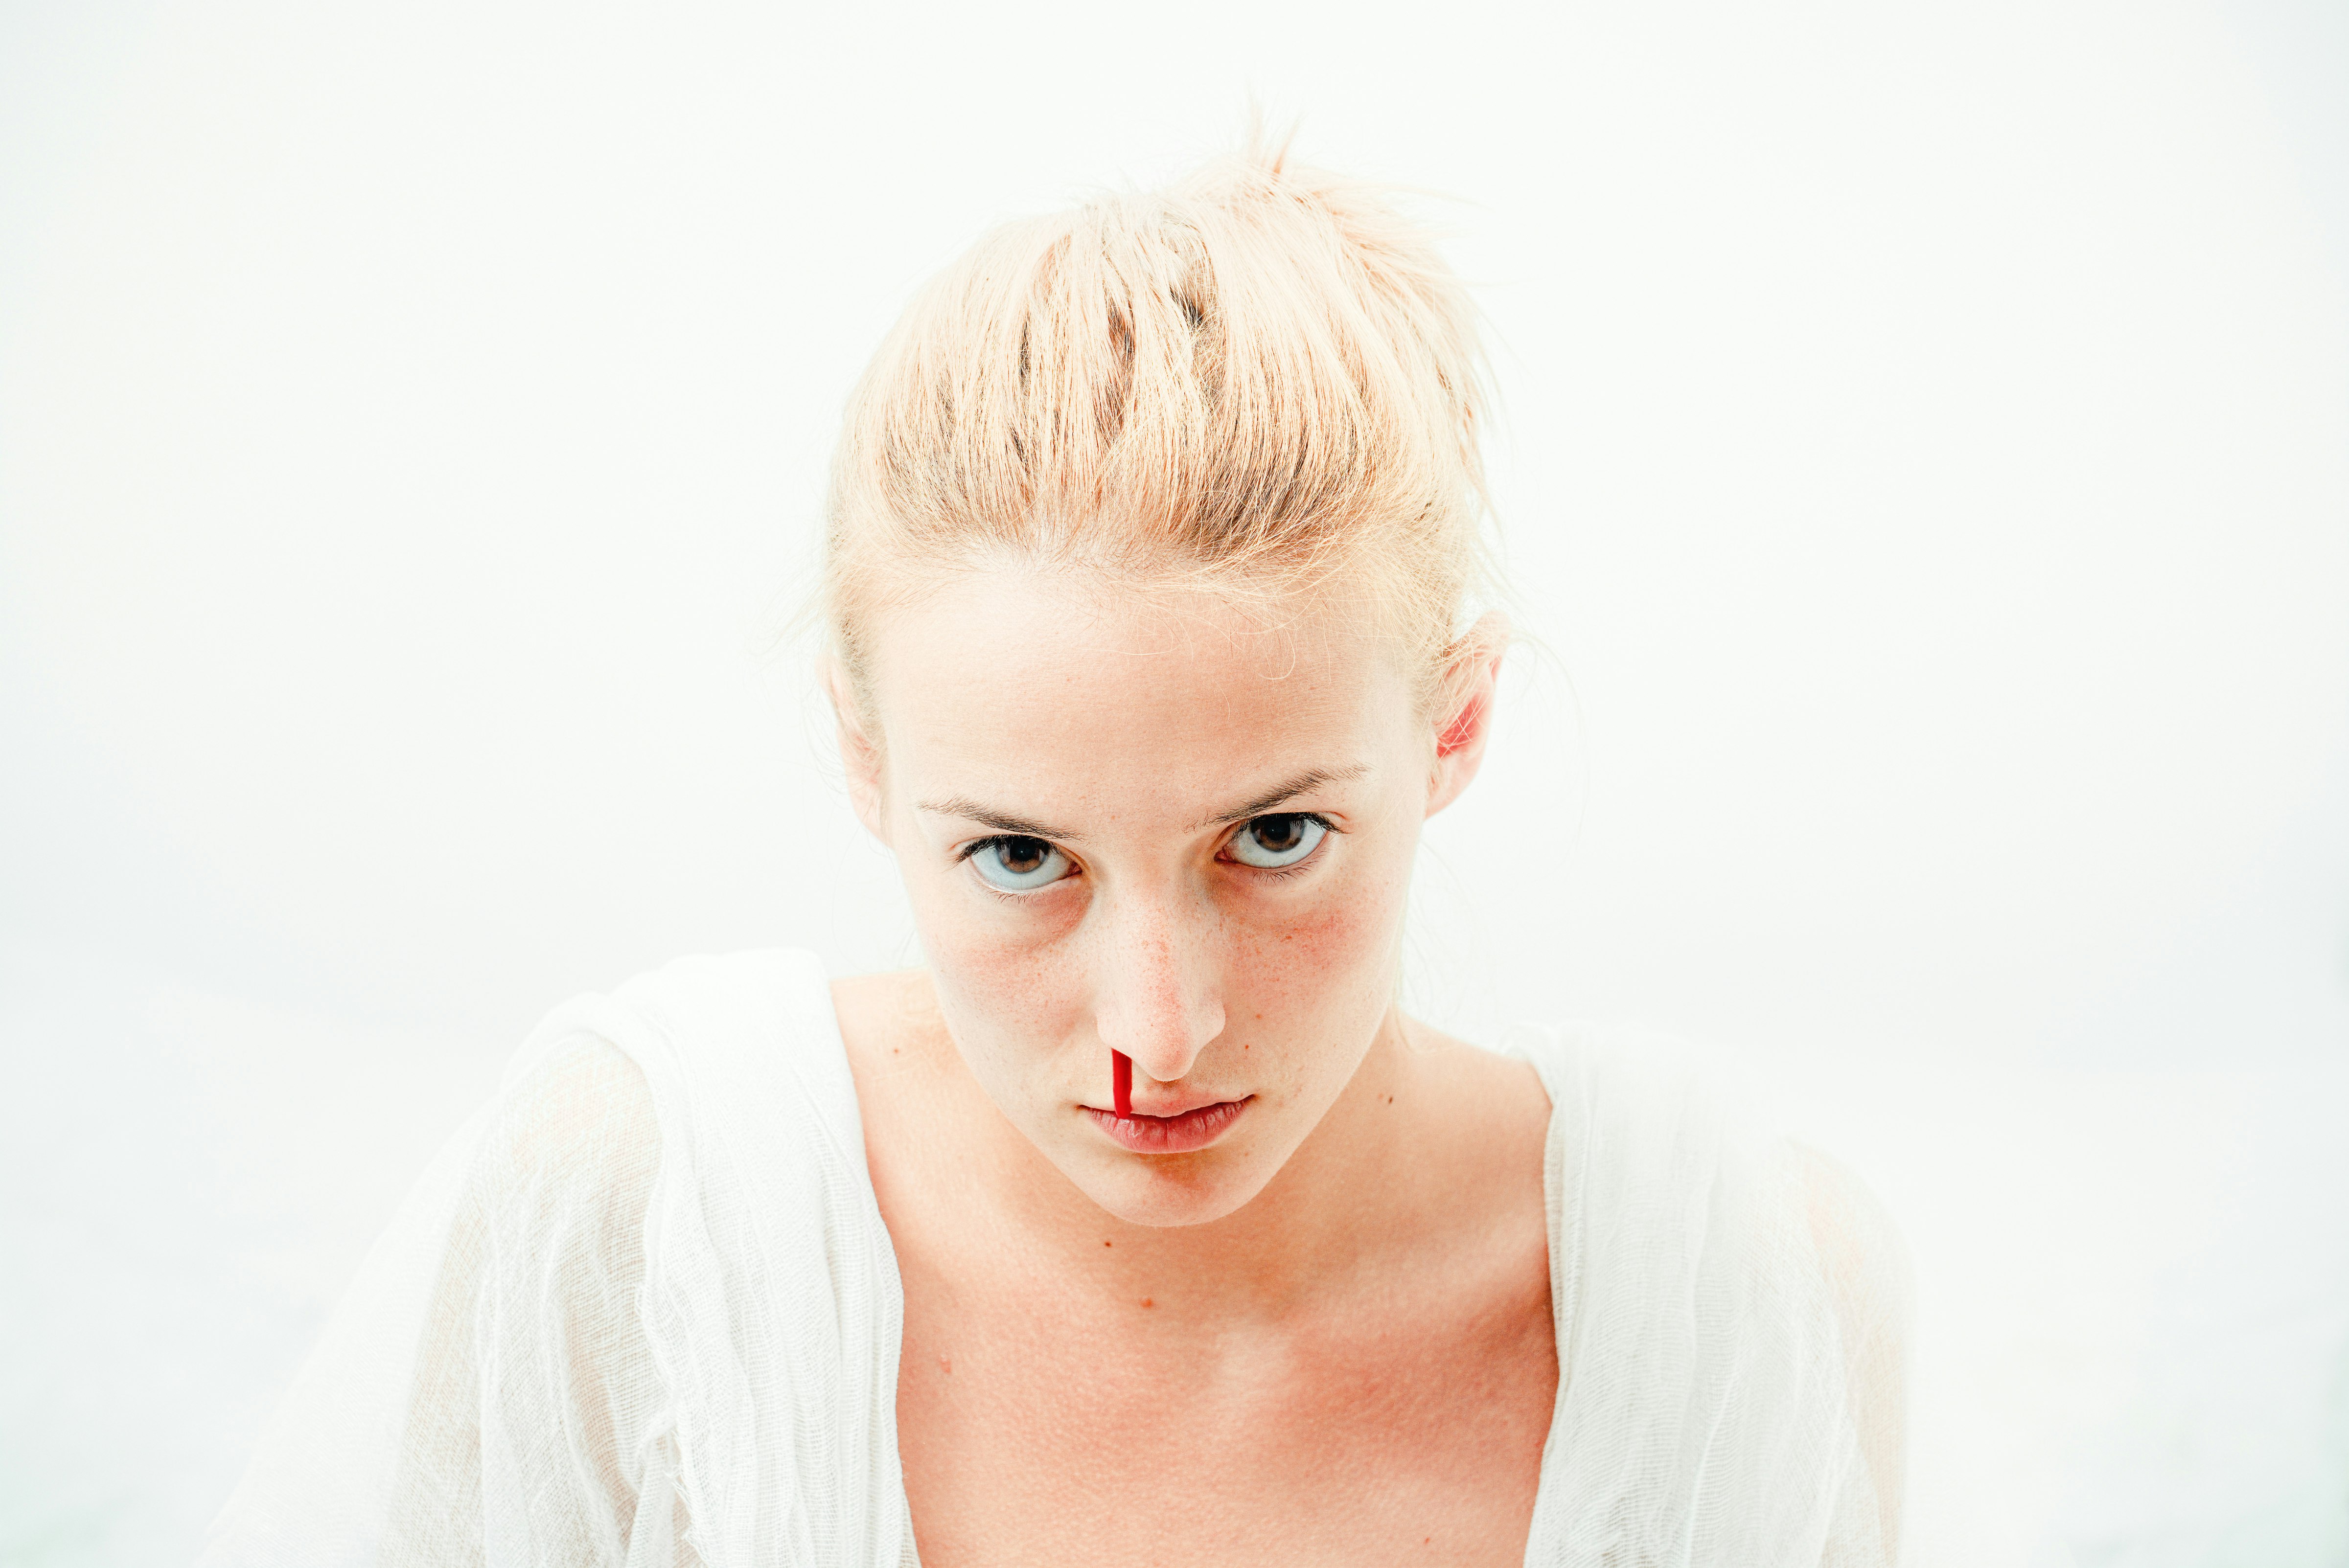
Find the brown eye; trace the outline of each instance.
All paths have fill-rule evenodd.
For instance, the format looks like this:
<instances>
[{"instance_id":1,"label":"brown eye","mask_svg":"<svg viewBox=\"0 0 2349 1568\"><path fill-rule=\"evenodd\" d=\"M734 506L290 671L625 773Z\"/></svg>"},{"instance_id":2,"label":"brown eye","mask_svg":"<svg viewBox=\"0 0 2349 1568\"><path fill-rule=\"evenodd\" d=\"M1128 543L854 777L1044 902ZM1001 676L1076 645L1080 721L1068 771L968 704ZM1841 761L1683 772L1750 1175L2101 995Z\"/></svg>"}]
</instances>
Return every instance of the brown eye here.
<instances>
[{"instance_id":1,"label":"brown eye","mask_svg":"<svg viewBox=\"0 0 2349 1568\"><path fill-rule=\"evenodd\" d=\"M1309 856L1329 830L1322 820L1306 813L1277 813L1252 819L1234 836L1229 847L1233 859L1258 869L1278 869L1296 864Z\"/></svg>"},{"instance_id":2,"label":"brown eye","mask_svg":"<svg viewBox=\"0 0 2349 1568\"><path fill-rule=\"evenodd\" d=\"M1028 836L1008 836L985 841L968 857L983 879L999 889L1018 892L1042 887L1063 877L1071 869L1066 854L1046 841Z\"/></svg>"},{"instance_id":3,"label":"brown eye","mask_svg":"<svg viewBox=\"0 0 2349 1568\"><path fill-rule=\"evenodd\" d=\"M1282 854L1296 849L1304 838L1303 818L1293 813L1256 819L1248 829L1257 847L1270 853Z\"/></svg>"}]
</instances>

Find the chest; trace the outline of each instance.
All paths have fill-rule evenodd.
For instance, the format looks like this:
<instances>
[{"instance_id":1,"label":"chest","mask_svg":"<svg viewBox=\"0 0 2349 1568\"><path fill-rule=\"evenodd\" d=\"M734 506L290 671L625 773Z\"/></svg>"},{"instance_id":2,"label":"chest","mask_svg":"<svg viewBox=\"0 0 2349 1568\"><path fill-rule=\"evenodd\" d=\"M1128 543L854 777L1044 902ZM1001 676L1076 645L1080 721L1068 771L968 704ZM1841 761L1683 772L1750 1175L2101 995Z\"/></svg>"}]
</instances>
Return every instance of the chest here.
<instances>
[{"instance_id":1,"label":"chest","mask_svg":"<svg viewBox=\"0 0 2349 1568\"><path fill-rule=\"evenodd\" d=\"M1058 1300L1037 1280L947 1281L909 1269L897 1405L899 1444L919 1550L927 1567L1212 1562L1233 1564L1521 1563L1557 1379L1545 1267L1489 1268L1404 1300L1365 1300L1309 1321L1237 1326L1199 1312L1174 1288L1126 1299Z\"/></svg>"}]
</instances>

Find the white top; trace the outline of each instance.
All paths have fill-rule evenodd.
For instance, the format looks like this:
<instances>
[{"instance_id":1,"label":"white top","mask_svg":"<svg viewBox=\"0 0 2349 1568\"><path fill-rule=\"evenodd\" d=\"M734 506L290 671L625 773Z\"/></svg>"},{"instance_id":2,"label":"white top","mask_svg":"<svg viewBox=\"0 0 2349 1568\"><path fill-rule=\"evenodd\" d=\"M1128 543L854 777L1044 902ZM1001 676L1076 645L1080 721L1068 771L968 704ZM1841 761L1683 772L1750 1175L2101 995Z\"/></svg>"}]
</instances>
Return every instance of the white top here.
<instances>
[{"instance_id":1,"label":"white top","mask_svg":"<svg viewBox=\"0 0 2349 1568\"><path fill-rule=\"evenodd\" d=\"M895 1404L904 1305L895 1256L867 1173L855 1091L822 967L810 954L763 952L688 960L556 1010L524 1043L500 1091L437 1158L366 1263L209 1536L202 1564L671 1568L895 1568L916 1562L896 1448ZM1896 1431L1869 1445L1852 1412L1895 1385L1904 1265L1862 1193L1815 1155L1741 1124L1697 1075L1585 1029L1546 1032L1512 1048L1537 1067L1552 1101L1545 1174L1560 1381L1526 1556L1527 1565L1872 1566L1888 1563L1876 1477L1897 1477Z\"/></svg>"}]
</instances>

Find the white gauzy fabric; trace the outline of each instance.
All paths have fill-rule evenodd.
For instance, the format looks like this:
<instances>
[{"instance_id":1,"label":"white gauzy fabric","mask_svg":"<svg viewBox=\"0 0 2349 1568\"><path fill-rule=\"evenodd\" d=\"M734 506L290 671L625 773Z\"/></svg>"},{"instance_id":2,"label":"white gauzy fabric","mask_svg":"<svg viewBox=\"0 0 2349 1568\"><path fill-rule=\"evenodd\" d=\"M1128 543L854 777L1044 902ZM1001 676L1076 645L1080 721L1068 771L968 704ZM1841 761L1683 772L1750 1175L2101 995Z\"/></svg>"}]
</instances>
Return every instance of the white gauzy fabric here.
<instances>
[{"instance_id":1,"label":"white gauzy fabric","mask_svg":"<svg viewBox=\"0 0 2349 1568\"><path fill-rule=\"evenodd\" d=\"M1526 1563L1529 1565L1876 1568L1897 1561L1903 1467L1903 1377L1909 1298L1907 1256L1889 1223L1858 1183L1825 1158L1733 1113L1718 1089L1668 1042L1584 1029L1521 1032L1515 1049L1537 1068L1552 1101L1546 1179L1560 1380Z\"/></svg>"},{"instance_id":2,"label":"white gauzy fabric","mask_svg":"<svg viewBox=\"0 0 2349 1568\"><path fill-rule=\"evenodd\" d=\"M762 953L687 960L554 1012L517 1054L500 1093L434 1162L365 1265L207 1539L205 1568L481 1564L486 1568L898 1568L916 1562L894 1418L903 1301L894 1254L866 1171L854 1090L821 965L805 954ZM1899 1499L1899 1340L1905 1275L1898 1248L1854 1183L1795 1146L1744 1128L1695 1075L1587 1031L1523 1036L1510 1047L1537 1067L1553 1101L1546 1173L1561 1382L1525 1562L1577 1568L1879 1568Z\"/></svg>"}]
</instances>

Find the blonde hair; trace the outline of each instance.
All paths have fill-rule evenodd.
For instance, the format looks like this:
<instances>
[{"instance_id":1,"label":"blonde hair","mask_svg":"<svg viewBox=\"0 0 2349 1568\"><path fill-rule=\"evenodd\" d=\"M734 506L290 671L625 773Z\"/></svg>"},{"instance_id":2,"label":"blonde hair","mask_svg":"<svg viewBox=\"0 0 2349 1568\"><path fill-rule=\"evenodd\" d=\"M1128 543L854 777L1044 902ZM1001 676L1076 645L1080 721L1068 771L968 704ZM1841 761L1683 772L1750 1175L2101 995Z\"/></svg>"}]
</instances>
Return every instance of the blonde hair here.
<instances>
[{"instance_id":1,"label":"blonde hair","mask_svg":"<svg viewBox=\"0 0 2349 1568\"><path fill-rule=\"evenodd\" d=\"M1378 191L1289 162L1284 148L1259 144L1158 192L1109 195L1073 211L998 227L926 287L889 335L853 395L833 468L822 601L835 659L857 707L869 709L870 629L882 611L912 601L945 576L1006 559L1247 594L1283 595L1301 589L1356 595L1398 644L1424 704L1439 703L1466 600L1484 573L1481 364L1472 305L1423 230L1398 214Z\"/></svg>"}]
</instances>

